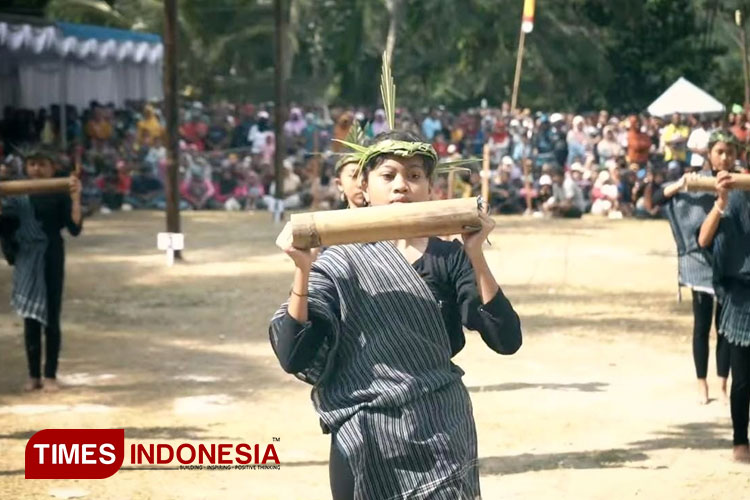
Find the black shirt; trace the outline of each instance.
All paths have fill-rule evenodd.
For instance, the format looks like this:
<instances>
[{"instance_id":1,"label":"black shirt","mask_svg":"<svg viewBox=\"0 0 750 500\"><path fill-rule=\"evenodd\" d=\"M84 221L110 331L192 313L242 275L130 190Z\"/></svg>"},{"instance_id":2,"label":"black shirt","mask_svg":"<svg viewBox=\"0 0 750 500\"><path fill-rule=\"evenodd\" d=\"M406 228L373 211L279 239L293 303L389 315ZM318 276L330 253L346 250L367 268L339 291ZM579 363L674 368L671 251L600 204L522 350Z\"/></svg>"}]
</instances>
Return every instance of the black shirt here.
<instances>
[{"instance_id":1,"label":"black shirt","mask_svg":"<svg viewBox=\"0 0 750 500\"><path fill-rule=\"evenodd\" d=\"M493 350L502 354L511 354L519 349L522 339L520 321L510 302L499 288L496 294L490 301L483 305L478 292L475 273L461 243L456 240L449 242L434 237L429 239L424 253L412 266L427 284L438 303L450 342L453 357L465 346L464 326L479 333L484 342ZM292 370L304 366L313 356L321 344L327 327L316 324L321 318L310 318L313 325L309 328L296 320L287 312L282 320L277 347L277 353L282 365Z\"/></svg>"}]
</instances>

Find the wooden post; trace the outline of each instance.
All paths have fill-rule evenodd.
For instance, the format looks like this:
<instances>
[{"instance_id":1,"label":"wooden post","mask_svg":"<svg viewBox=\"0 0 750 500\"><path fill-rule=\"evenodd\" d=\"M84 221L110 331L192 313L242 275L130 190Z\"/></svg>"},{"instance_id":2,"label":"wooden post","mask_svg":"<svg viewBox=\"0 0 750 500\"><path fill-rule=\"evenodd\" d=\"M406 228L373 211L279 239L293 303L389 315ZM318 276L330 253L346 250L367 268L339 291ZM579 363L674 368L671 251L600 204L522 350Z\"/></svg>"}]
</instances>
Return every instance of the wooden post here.
<instances>
[{"instance_id":1,"label":"wooden post","mask_svg":"<svg viewBox=\"0 0 750 500\"><path fill-rule=\"evenodd\" d=\"M490 155L490 148L489 144L485 144L483 148L483 157L481 179L482 183L482 187L481 191L483 200L486 205L485 211L489 214L490 202L490 178L491 174Z\"/></svg>"},{"instance_id":2,"label":"wooden post","mask_svg":"<svg viewBox=\"0 0 750 500\"><path fill-rule=\"evenodd\" d=\"M178 175L180 160L178 128L177 53L177 0L165 0L164 51L164 107L166 122L166 148L167 152L166 193L166 228L168 233L181 233L180 226ZM175 255L176 260L182 260L181 250L176 250Z\"/></svg>"},{"instance_id":3,"label":"wooden post","mask_svg":"<svg viewBox=\"0 0 750 500\"><path fill-rule=\"evenodd\" d=\"M480 210L477 198L462 198L453 200L444 200L386 205L382 206L359 208L355 210L333 210L293 214L291 219L277 239L276 244L283 249L293 246L302 249L350 243L361 243L462 233L481 229Z\"/></svg>"},{"instance_id":4,"label":"wooden post","mask_svg":"<svg viewBox=\"0 0 750 500\"><path fill-rule=\"evenodd\" d=\"M275 148L274 162L275 176L275 193L273 193L275 200L274 207L272 207L272 216L275 223L281 222L283 215L283 164L285 152L285 143L283 129L283 122L286 115L285 110L285 101L284 68L286 26L285 17L284 0L274 0L274 8L275 30L274 34L275 48L274 85L274 97L275 101L274 112Z\"/></svg>"},{"instance_id":5,"label":"wooden post","mask_svg":"<svg viewBox=\"0 0 750 500\"><path fill-rule=\"evenodd\" d=\"M513 88L511 106L511 112L515 112L517 108L517 103L519 91L522 68L522 64L525 41L525 32L522 28L520 31L519 42L515 72Z\"/></svg>"}]
</instances>

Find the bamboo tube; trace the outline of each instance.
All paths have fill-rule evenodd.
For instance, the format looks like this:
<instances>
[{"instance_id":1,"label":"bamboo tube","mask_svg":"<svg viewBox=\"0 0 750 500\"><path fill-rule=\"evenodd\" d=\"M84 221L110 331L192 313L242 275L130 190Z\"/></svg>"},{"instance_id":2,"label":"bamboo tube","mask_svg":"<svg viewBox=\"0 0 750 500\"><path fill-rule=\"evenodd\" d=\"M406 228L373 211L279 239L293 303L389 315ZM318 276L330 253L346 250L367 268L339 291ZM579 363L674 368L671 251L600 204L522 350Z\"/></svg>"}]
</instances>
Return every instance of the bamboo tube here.
<instances>
[{"instance_id":1,"label":"bamboo tube","mask_svg":"<svg viewBox=\"0 0 750 500\"><path fill-rule=\"evenodd\" d=\"M490 200L490 178L491 174L490 155L490 148L489 144L485 144L483 148L483 158L481 179L482 183L481 188L482 197L486 205L486 211L489 212Z\"/></svg>"},{"instance_id":2,"label":"bamboo tube","mask_svg":"<svg viewBox=\"0 0 750 500\"><path fill-rule=\"evenodd\" d=\"M69 191L70 181L68 177L63 178L37 179L33 180L27 179L0 182L0 196L14 196L30 194L64 193Z\"/></svg>"},{"instance_id":3,"label":"bamboo tube","mask_svg":"<svg viewBox=\"0 0 750 500\"><path fill-rule=\"evenodd\" d=\"M715 191L716 179L713 177L707 177L698 176L694 177L687 177L685 185L685 189L690 192L697 191ZM732 189L750 191L750 174L738 174L735 173L731 174L733 181Z\"/></svg>"},{"instance_id":4,"label":"bamboo tube","mask_svg":"<svg viewBox=\"0 0 750 500\"><path fill-rule=\"evenodd\" d=\"M275 243L284 250L290 246L301 249L342 244L361 243L462 233L468 230L477 230L481 229L479 198L461 198L460 199L398 204L347 210L324 211L293 214L290 223L286 225Z\"/></svg>"}]
</instances>

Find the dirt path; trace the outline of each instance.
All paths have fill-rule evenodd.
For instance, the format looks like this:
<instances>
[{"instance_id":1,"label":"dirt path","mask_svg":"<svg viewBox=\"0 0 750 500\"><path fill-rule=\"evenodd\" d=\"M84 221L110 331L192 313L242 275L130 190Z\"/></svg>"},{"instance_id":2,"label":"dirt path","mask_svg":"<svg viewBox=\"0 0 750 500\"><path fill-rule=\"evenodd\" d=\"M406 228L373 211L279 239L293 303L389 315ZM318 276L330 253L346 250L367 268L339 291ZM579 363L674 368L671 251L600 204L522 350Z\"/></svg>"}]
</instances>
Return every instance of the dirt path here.
<instances>
[{"instance_id":1,"label":"dirt path","mask_svg":"<svg viewBox=\"0 0 750 500\"><path fill-rule=\"evenodd\" d=\"M281 372L267 342L267 320L288 292L291 267L272 245L276 231L265 214L192 213L184 216L188 263L167 270L163 255L155 251L155 234L164 226L161 213L127 213L88 221L83 238L69 242L61 380L70 387L58 394L21 394L25 371L20 320L8 309L11 268L0 266L0 498L44 498L68 488L93 498L179 498L328 499L327 438L320 434L306 386ZM469 334L466 348L455 360L465 369L478 427L483 498L741 498L750 484L750 469L730 462L731 432L728 407L716 401L705 407L696 404L689 338L691 320L689 295L681 305L676 302L676 258L666 222L586 220L552 221L500 217L488 254L493 270L522 317L525 339L519 354L502 358L485 347L477 335ZM126 443L267 443L277 436L281 471L216 471L138 470L129 465L105 481L28 481L23 478L23 453L27 439L40 428L126 428ZM710 382L716 388L712 355Z\"/></svg>"}]
</instances>

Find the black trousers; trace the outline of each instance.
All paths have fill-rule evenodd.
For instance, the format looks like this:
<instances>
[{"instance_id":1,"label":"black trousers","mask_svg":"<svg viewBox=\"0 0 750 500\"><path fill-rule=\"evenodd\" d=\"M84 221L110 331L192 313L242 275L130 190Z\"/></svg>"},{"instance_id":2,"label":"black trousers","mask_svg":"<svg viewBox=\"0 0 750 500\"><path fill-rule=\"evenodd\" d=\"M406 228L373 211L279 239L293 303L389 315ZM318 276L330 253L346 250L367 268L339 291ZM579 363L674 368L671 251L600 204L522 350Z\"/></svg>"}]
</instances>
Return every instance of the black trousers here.
<instances>
[{"instance_id":1,"label":"black trousers","mask_svg":"<svg viewBox=\"0 0 750 500\"><path fill-rule=\"evenodd\" d=\"M329 474L332 496L332 500L353 500L354 496L354 478L350 466L345 457L336 444L335 434L332 434L331 441L331 446L329 462Z\"/></svg>"},{"instance_id":2,"label":"black trousers","mask_svg":"<svg viewBox=\"0 0 750 500\"><path fill-rule=\"evenodd\" d=\"M731 413L733 426L733 445L748 445L748 423L750 411L750 346L742 347L730 343L732 379L730 398Z\"/></svg>"},{"instance_id":3,"label":"black trousers","mask_svg":"<svg viewBox=\"0 0 750 500\"><path fill-rule=\"evenodd\" d=\"M693 355L697 378L702 379L707 378L709 355L709 338L712 322L715 322L717 332L721 313L721 305L717 303L716 312L714 317L714 296L708 293L692 290L694 320L693 333ZM724 378L728 378L730 367L730 350L725 338L717 333L716 356L717 376Z\"/></svg>"},{"instance_id":4,"label":"black trousers","mask_svg":"<svg viewBox=\"0 0 750 500\"><path fill-rule=\"evenodd\" d=\"M29 376L33 378L41 378L42 329L44 330L45 342L44 378L56 378L59 354L61 347L61 333L60 322L64 277L64 251L61 245L50 244L45 254L45 282L47 290L47 303L48 315L46 328L38 321L26 317L24 323L24 334Z\"/></svg>"}]
</instances>

